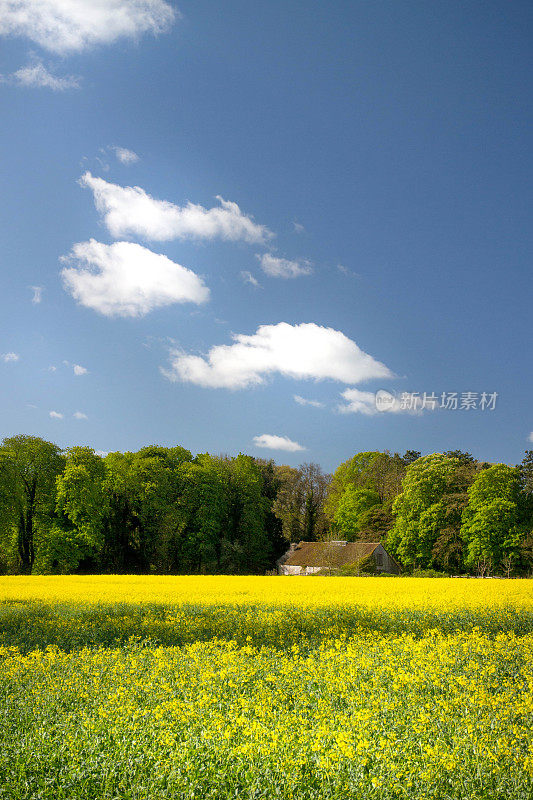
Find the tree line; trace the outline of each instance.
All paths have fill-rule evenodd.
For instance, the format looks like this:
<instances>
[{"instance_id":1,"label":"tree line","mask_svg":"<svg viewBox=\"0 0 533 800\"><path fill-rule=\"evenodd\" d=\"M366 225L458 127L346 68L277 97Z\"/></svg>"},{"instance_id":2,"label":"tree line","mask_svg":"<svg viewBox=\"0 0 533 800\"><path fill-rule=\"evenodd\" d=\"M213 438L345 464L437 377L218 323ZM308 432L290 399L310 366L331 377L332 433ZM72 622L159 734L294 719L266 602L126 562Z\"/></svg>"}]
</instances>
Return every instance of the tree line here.
<instances>
[{"instance_id":1,"label":"tree line","mask_svg":"<svg viewBox=\"0 0 533 800\"><path fill-rule=\"evenodd\" d=\"M290 542L335 539L354 541L381 541L406 571L432 569L448 573L503 574L528 574L533 568L533 451L527 451L520 466L480 463L469 454L458 451L423 456L419 453L362 452L340 465L333 475L326 475L316 463L304 464L296 468L241 454L235 457L193 453L181 447L147 446L135 452L115 452L102 457L86 446L63 449L38 437L20 435L4 439L0 447L0 572L39 573L107 572L116 573L262 573L273 569Z\"/></svg>"}]
</instances>

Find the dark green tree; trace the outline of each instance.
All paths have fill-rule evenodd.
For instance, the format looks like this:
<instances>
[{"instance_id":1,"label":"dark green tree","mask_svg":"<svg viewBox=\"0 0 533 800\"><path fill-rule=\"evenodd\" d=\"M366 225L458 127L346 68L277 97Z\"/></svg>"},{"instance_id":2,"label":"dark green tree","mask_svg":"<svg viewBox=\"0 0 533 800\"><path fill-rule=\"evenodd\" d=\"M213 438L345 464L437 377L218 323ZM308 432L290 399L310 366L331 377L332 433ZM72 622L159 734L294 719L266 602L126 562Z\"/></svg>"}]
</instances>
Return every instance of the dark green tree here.
<instances>
[{"instance_id":1,"label":"dark green tree","mask_svg":"<svg viewBox=\"0 0 533 800\"><path fill-rule=\"evenodd\" d=\"M31 573L36 557L36 532L40 528L40 539L43 538L54 517L56 486L56 478L61 472L65 462L59 447L38 437L21 435L4 439L0 449L0 504L4 527L14 532L16 537L16 551L21 571L25 573Z\"/></svg>"}]
</instances>

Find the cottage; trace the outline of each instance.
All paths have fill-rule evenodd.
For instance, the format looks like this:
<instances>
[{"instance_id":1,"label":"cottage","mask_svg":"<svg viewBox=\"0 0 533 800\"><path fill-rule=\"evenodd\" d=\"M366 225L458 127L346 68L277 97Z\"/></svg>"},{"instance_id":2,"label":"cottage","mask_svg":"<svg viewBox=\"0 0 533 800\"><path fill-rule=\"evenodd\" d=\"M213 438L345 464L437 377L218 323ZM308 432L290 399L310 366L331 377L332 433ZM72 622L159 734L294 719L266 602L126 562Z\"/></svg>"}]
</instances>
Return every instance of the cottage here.
<instances>
[{"instance_id":1,"label":"cottage","mask_svg":"<svg viewBox=\"0 0 533 800\"><path fill-rule=\"evenodd\" d=\"M376 572L382 572L392 574L400 574L400 568L397 562L391 557L380 543L336 541L312 542L301 541L296 544L291 544L289 551L277 561L279 575L308 575L330 569L338 569L344 566L355 564L368 557L372 559Z\"/></svg>"}]
</instances>

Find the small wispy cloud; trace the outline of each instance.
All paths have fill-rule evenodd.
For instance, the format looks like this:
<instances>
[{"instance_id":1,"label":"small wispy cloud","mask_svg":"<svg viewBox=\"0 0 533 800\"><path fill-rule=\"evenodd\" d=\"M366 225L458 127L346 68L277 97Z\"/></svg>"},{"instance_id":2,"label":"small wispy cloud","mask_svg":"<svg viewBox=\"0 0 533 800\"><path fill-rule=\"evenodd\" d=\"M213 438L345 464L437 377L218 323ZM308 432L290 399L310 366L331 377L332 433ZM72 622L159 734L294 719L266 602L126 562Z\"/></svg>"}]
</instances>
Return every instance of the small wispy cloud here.
<instances>
[{"instance_id":1,"label":"small wispy cloud","mask_svg":"<svg viewBox=\"0 0 533 800\"><path fill-rule=\"evenodd\" d=\"M354 271L342 264L337 264L337 270L343 274L350 277L361 278L361 274Z\"/></svg>"},{"instance_id":2,"label":"small wispy cloud","mask_svg":"<svg viewBox=\"0 0 533 800\"><path fill-rule=\"evenodd\" d=\"M129 149L122 147L114 146L110 149L112 149L116 156L119 162L125 165L130 165L139 161L139 156L133 151Z\"/></svg>"},{"instance_id":3,"label":"small wispy cloud","mask_svg":"<svg viewBox=\"0 0 533 800\"><path fill-rule=\"evenodd\" d=\"M97 450L95 450L95 454L100 457L103 458L105 458L109 453L109 451Z\"/></svg>"},{"instance_id":4,"label":"small wispy cloud","mask_svg":"<svg viewBox=\"0 0 533 800\"><path fill-rule=\"evenodd\" d=\"M49 412L50 419L51 418L60 420L64 418L64 415L61 413L53 410Z\"/></svg>"},{"instance_id":5,"label":"small wispy cloud","mask_svg":"<svg viewBox=\"0 0 533 800\"><path fill-rule=\"evenodd\" d=\"M73 371L76 376L80 376L88 373L88 369L82 366L77 364L73 364Z\"/></svg>"},{"instance_id":6,"label":"small wispy cloud","mask_svg":"<svg viewBox=\"0 0 533 800\"><path fill-rule=\"evenodd\" d=\"M253 441L256 446L260 448L290 452L296 452L305 450L306 448L286 436L282 436L269 434L263 434L254 437Z\"/></svg>"},{"instance_id":7,"label":"small wispy cloud","mask_svg":"<svg viewBox=\"0 0 533 800\"><path fill-rule=\"evenodd\" d=\"M26 88L46 88L55 91L62 91L79 88L80 84L80 78L72 75L66 76L58 76L53 74L41 61L34 64L23 67L13 73L2 78L3 82L8 83Z\"/></svg>"},{"instance_id":8,"label":"small wispy cloud","mask_svg":"<svg viewBox=\"0 0 533 800\"><path fill-rule=\"evenodd\" d=\"M51 365L48 367L48 371L53 373L57 371L57 367L53 365Z\"/></svg>"},{"instance_id":9,"label":"small wispy cloud","mask_svg":"<svg viewBox=\"0 0 533 800\"><path fill-rule=\"evenodd\" d=\"M401 399L394 394L385 390L378 390L376 393L372 392L363 391L353 388L349 388L340 394L345 402L337 406L337 411L344 414L351 413L358 413L368 416L391 413L405 413L418 416L424 413L422 409L402 403Z\"/></svg>"},{"instance_id":10,"label":"small wispy cloud","mask_svg":"<svg viewBox=\"0 0 533 800\"><path fill-rule=\"evenodd\" d=\"M84 413L80 411L76 411L73 415L74 418L78 420L87 420L88 418L88 416Z\"/></svg>"},{"instance_id":11,"label":"small wispy cloud","mask_svg":"<svg viewBox=\"0 0 533 800\"><path fill-rule=\"evenodd\" d=\"M33 293L31 301L34 304L40 304L42 301L43 290L44 291L43 287L37 286L30 286L29 288Z\"/></svg>"},{"instance_id":12,"label":"small wispy cloud","mask_svg":"<svg viewBox=\"0 0 533 800\"><path fill-rule=\"evenodd\" d=\"M297 404L304 406L310 406L318 408L323 408L325 404L322 402L305 398L299 395L293 395L293 398Z\"/></svg>"},{"instance_id":13,"label":"small wispy cloud","mask_svg":"<svg viewBox=\"0 0 533 800\"><path fill-rule=\"evenodd\" d=\"M295 232L299 234L305 232L305 227L300 223L294 220L293 224L293 228Z\"/></svg>"},{"instance_id":14,"label":"small wispy cloud","mask_svg":"<svg viewBox=\"0 0 533 800\"><path fill-rule=\"evenodd\" d=\"M530 432L527 438L527 441L532 442L533 442L533 431L531 432Z\"/></svg>"},{"instance_id":15,"label":"small wispy cloud","mask_svg":"<svg viewBox=\"0 0 533 800\"><path fill-rule=\"evenodd\" d=\"M240 275L241 275L242 280L246 283L250 283L252 285L256 287L260 287L258 280L254 277L252 273L248 271L241 271Z\"/></svg>"},{"instance_id":16,"label":"small wispy cloud","mask_svg":"<svg viewBox=\"0 0 533 800\"><path fill-rule=\"evenodd\" d=\"M290 260L274 256L269 253L256 255L264 272L271 277L277 277L287 279L310 275L312 271L311 263L306 260Z\"/></svg>"},{"instance_id":17,"label":"small wispy cloud","mask_svg":"<svg viewBox=\"0 0 533 800\"><path fill-rule=\"evenodd\" d=\"M8 352L6 353L5 353L0 356L1 358L5 363L16 362L20 360L20 355L14 352Z\"/></svg>"}]
</instances>

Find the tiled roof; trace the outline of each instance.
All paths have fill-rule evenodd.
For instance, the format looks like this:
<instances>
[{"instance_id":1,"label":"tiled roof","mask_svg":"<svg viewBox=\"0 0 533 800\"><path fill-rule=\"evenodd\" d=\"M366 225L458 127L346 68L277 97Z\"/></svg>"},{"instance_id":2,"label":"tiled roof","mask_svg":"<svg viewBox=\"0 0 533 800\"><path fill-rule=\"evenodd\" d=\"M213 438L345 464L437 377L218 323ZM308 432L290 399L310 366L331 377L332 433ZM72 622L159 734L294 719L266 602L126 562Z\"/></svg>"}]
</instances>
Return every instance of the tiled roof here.
<instances>
[{"instance_id":1,"label":"tiled roof","mask_svg":"<svg viewBox=\"0 0 533 800\"><path fill-rule=\"evenodd\" d=\"M283 562L283 566L322 567L338 567L356 562L361 559L372 554L380 543L358 542L337 543L331 542L309 542L301 541Z\"/></svg>"}]
</instances>

